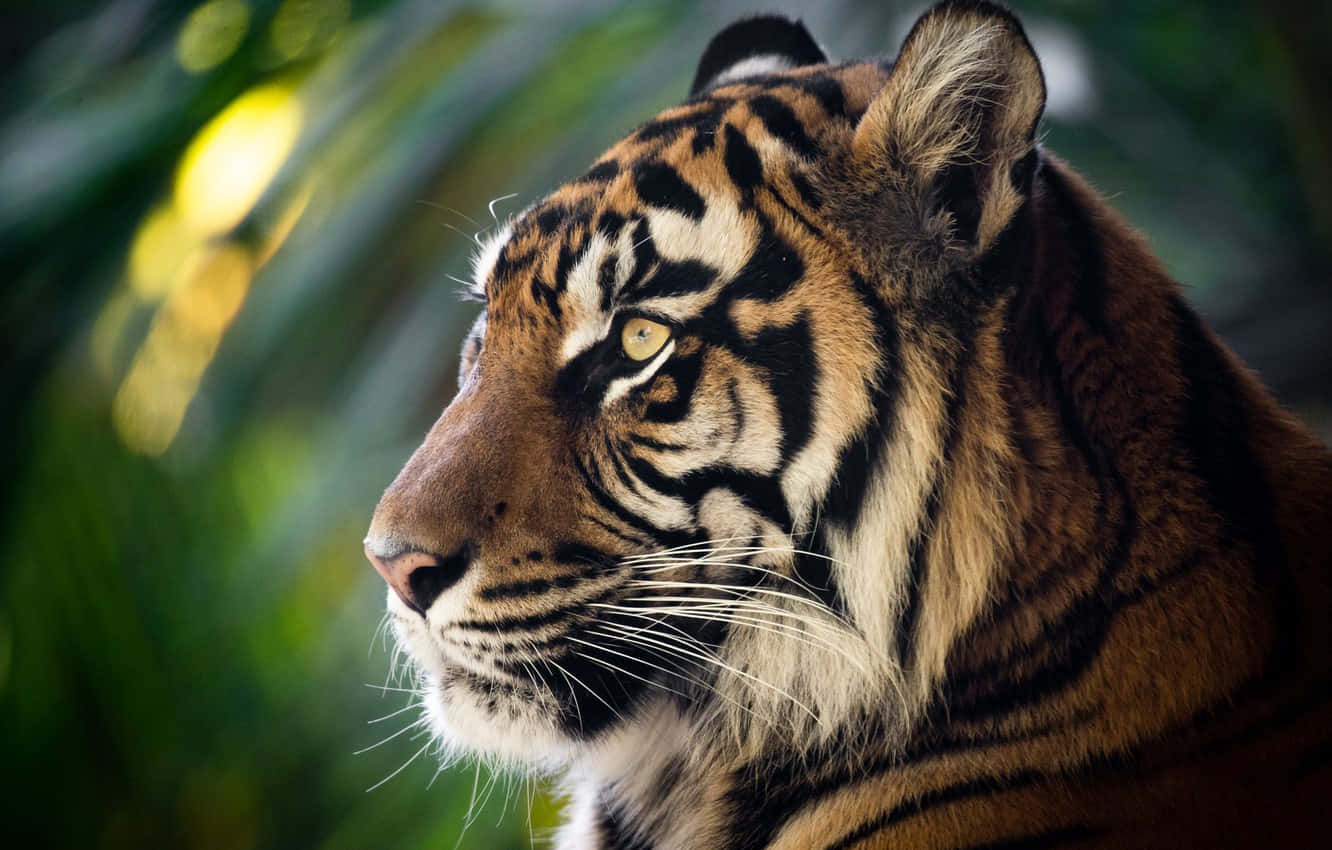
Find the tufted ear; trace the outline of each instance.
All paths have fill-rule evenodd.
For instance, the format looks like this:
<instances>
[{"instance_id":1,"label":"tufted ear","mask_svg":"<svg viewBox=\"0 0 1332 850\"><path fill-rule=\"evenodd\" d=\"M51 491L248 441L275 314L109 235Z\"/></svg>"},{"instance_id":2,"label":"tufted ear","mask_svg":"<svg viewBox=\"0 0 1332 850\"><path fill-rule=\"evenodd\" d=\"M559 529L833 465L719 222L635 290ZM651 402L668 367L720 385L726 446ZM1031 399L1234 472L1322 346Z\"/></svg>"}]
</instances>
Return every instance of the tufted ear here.
<instances>
[{"instance_id":1,"label":"tufted ear","mask_svg":"<svg viewBox=\"0 0 1332 850\"><path fill-rule=\"evenodd\" d=\"M774 15L763 15L738 20L714 36L703 53L690 90L691 97L714 87L748 76L784 71L801 66L825 63L828 58L801 22Z\"/></svg>"},{"instance_id":2,"label":"tufted ear","mask_svg":"<svg viewBox=\"0 0 1332 850\"><path fill-rule=\"evenodd\" d=\"M886 84L877 94L856 128L852 150L853 177L878 191L899 192L899 212L907 218L898 223L940 247L964 249L967 256L976 257L992 246L1028 195L1035 164L1035 130L1045 104L1045 85L1039 62L1017 19L1003 7L977 0L946 0L924 14L909 33Z\"/></svg>"}]
</instances>

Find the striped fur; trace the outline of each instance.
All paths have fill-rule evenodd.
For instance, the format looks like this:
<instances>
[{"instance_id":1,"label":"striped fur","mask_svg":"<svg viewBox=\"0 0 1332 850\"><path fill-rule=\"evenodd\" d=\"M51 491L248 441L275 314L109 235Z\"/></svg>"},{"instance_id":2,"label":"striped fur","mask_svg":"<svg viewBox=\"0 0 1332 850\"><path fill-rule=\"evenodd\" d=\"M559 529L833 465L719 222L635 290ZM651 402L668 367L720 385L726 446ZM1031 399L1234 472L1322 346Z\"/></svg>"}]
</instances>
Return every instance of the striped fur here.
<instances>
[{"instance_id":1,"label":"striped fur","mask_svg":"<svg viewBox=\"0 0 1332 850\"><path fill-rule=\"evenodd\" d=\"M1040 69L1016 19L990 3L952 2L922 16L894 62L812 63L813 42L798 24L763 18L717 37L689 101L643 125L575 180L513 220L477 263L487 308L465 347L460 391L379 502L366 547L378 559L425 552L451 568L416 611L390 592L394 631L418 667L426 716L450 750L566 777L571 797L562 848L1157 847L1322 844L1321 810L1332 800L1332 597L1328 548L1332 514L1332 455L1289 416L1201 322L1141 239L1034 136L1045 95ZM619 328L635 314L668 324L673 336L659 354L639 363L619 354ZM731 46L741 32L773 43Z\"/></svg>"}]
</instances>

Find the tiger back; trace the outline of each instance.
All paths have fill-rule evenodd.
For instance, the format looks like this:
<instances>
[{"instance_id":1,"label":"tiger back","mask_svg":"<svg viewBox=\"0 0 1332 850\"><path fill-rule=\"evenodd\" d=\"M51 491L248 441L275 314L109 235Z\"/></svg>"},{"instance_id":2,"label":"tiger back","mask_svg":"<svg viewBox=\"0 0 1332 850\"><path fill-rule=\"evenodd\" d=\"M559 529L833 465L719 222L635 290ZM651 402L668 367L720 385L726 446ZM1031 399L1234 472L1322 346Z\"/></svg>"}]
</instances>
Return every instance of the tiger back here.
<instances>
[{"instance_id":1,"label":"tiger back","mask_svg":"<svg viewBox=\"0 0 1332 850\"><path fill-rule=\"evenodd\" d=\"M749 18L722 31L705 50L688 101L642 125L579 177L514 218L476 258L474 294L486 304L464 348L459 391L378 503L365 552L386 581L394 634L415 662L424 710L444 756L562 776L571 794L561 848L1180 847L1319 846L1332 789L1332 454L1287 414L1202 322L1142 239L1036 137L1046 92L1040 66L1016 18L988 2L936 5L916 23L895 60L832 64L801 25L776 17Z\"/></svg>"}]
</instances>

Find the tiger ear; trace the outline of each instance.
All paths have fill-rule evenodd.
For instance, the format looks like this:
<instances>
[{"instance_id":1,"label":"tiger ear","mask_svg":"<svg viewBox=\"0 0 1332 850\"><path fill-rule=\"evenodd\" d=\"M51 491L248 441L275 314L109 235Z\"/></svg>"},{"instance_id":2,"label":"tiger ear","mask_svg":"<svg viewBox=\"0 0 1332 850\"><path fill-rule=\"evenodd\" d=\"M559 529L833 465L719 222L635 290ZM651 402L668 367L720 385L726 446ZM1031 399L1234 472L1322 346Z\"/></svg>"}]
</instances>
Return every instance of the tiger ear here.
<instances>
[{"instance_id":1,"label":"tiger ear","mask_svg":"<svg viewBox=\"0 0 1332 850\"><path fill-rule=\"evenodd\" d=\"M689 94L694 96L714 87L749 76L783 71L802 66L825 63L829 59L801 22L776 15L763 15L741 19L724 28L710 41L701 58Z\"/></svg>"},{"instance_id":2,"label":"tiger ear","mask_svg":"<svg viewBox=\"0 0 1332 850\"><path fill-rule=\"evenodd\" d=\"M1045 84L1039 62L1018 20L1002 6L976 0L946 0L926 12L909 32L888 80L858 123L852 143L853 177L881 191L898 192L908 220L900 224L946 249L962 248L971 259L986 252L1016 213L1028 193L1035 166L1035 131L1045 105Z\"/></svg>"}]
</instances>

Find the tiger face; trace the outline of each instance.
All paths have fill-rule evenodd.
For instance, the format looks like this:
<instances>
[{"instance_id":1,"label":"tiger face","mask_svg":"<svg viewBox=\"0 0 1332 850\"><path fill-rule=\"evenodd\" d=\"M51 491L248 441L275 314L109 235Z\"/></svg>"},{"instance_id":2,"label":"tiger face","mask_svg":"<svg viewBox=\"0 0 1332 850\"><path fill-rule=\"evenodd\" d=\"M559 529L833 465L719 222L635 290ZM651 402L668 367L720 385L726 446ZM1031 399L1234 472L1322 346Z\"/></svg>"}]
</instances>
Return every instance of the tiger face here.
<instances>
[{"instance_id":1,"label":"tiger face","mask_svg":"<svg viewBox=\"0 0 1332 850\"><path fill-rule=\"evenodd\" d=\"M486 305L464 346L460 390L381 499L365 542L366 554L391 587L387 602L397 637L419 666L428 714L439 737L462 749L529 765L565 763L665 727L711 728L711 738L751 750L774 738L818 742L870 717L889 726L906 722L943 655L917 625L905 592L933 526L932 487L948 452L998 453L1002 447L957 446L947 375L963 358L984 359L986 346L933 330L969 304L969 328L998 333L985 310L997 300L972 273L977 258L991 252L1020 201L1043 93L1039 70L1015 22L998 17L941 64L928 43L891 65L872 62L832 67L801 26L786 24L780 51L766 52L761 19L737 24L708 47L690 100L648 122L600 158L587 173L521 214L491 240L476 261L475 293ZM985 592L964 582L946 591L962 619ZM976 93L1004 93L993 108L977 108ZM993 63L991 77L974 76L977 56ZM943 120L967 125L950 135L931 128ZM944 27L921 38L957 37Z\"/></svg>"}]
</instances>

